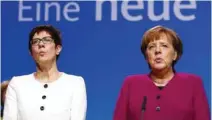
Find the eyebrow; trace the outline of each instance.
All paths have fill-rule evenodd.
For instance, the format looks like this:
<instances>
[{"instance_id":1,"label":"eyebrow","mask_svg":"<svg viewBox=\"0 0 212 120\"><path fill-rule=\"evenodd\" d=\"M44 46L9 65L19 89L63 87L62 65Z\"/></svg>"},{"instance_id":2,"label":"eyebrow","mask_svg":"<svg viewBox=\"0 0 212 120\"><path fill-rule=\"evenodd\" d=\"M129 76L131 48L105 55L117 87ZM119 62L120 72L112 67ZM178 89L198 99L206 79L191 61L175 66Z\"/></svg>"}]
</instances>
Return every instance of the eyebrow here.
<instances>
[{"instance_id":1,"label":"eyebrow","mask_svg":"<svg viewBox=\"0 0 212 120\"><path fill-rule=\"evenodd\" d=\"M155 42L151 42L147 45L155 45L156 43ZM159 42L159 44L168 44L168 42Z\"/></svg>"},{"instance_id":2,"label":"eyebrow","mask_svg":"<svg viewBox=\"0 0 212 120\"><path fill-rule=\"evenodd\" d=\"M31 38L34 39L38 39L49 38L47 37L53 38L50 36L46 36L42 38Z\"/></svg>"},{"instance_id":3,"label":"eyebrow","mask_svg":"<svg viewBox=\"0 0 212 120\"><path fill-rule=\"evenodd\" d=\"M160 44L168 44L168 42L160 42Z\"/></svg>"}]
</instances>

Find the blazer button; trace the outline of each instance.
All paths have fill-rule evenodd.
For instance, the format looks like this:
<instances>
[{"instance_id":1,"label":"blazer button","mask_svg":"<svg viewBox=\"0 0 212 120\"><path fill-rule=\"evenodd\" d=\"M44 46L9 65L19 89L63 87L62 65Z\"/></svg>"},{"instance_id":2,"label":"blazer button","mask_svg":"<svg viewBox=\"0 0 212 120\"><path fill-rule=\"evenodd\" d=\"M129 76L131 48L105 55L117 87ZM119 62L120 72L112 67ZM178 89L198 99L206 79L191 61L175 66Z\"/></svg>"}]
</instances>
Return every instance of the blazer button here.
<instances>
[{"instance_id":1,"label":"blazer button","mask_svg":"<svg viewBox=\"0 0 212 120\"><path fill-rule=\"evenodd\" d=\"M156 111L160 111L160 107L158 105L156 108Z\"/></svg>"},{"instance_id":2,"label":"blazer button","mask_svg":"<svg viewBox=\"0 0 212 120\"><path fill-rule=\"evenodd\" d=\"M44 95L43 94L42 99L46 99L46 96Z\"/></svg>"},{"instance_id":3,"label":"blazer button","mask_svg":"<svg viewBox=\"0 0 212 120\"><path fill-rule=\"evenodd\" d=\"M44 110L44 106L41 106L40 109L42 112Z\"/></svg>"},{"instance_id":4,"label":"blazer button","mask_svg":"<svg viewBox=\"0 0 212 120\"><path fill-rule=\"evenodd\" d=\"M47 88L48 86L48 84L46 84L45 83L44 88Z\"/></svg>"},{"instance_id":5,"label":"blazer button","mask_svg":"<svg viewBox=\"0 0 212 120\"><path fill-rule=\"evenodd\" d=\"M160 99L160 95L157 95L156 99Z\"/></svg>"}]
</instances>

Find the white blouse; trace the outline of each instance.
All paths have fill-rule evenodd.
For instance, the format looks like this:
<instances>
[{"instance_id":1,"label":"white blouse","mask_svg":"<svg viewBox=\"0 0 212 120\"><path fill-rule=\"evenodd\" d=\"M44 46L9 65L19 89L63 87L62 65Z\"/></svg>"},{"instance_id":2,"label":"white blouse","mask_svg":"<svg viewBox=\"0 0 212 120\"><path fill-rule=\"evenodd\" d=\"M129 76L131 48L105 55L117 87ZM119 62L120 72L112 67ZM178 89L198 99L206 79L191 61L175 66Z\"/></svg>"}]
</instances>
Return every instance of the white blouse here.
<instances>
[{"instance_id":1,"label":"white blouse","mask_svg":"<svg viewBox=\"0 0 212 120\"><path fill-rule=\"evenodd\" d=\"M44 84L40 82L35 79L33 74L26 75L15 77L14 76L9 84L6 94L6 97L4 109L4 115L3 120L85 120L86 116L87 102L86 89L84 79L80 76L69 75L64 72L59 79L51 83Z\"/></svg>"}]
</instances>

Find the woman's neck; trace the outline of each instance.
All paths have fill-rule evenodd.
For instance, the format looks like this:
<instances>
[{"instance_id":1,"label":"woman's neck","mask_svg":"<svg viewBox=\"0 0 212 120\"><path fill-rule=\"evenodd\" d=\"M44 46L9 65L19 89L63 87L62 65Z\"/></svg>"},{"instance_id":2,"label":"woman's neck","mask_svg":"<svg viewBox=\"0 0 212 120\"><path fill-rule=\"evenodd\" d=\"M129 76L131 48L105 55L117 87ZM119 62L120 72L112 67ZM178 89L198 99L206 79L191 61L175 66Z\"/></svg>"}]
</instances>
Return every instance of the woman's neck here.
<instances>
[{"instance_id":1,"label":"woman's neck","mask_svg":"<svg viewBox=\"0 0 212 120\"><path fill-rule=\"evenodd\" d=\"M159 71L156 71L152 70L150 74L151 77L156 86L164 86L173 78L174 74L174 72L172 68L163 70Z\"/></svg>"},{"instance_id":2,"label":"woman's neck","mask_svg":"<svg viewBox=\"0 0 212 120\"><path fill-rule=\"evenodd\" d=\"M57 63L53 64L55 63L51 64L39 65L37 63L37 72L35 74L35 78L40 81L43 82L52 82L58 79L61 75L61 74L58 70L56 64Z\"/></svg>"}]
</instances>

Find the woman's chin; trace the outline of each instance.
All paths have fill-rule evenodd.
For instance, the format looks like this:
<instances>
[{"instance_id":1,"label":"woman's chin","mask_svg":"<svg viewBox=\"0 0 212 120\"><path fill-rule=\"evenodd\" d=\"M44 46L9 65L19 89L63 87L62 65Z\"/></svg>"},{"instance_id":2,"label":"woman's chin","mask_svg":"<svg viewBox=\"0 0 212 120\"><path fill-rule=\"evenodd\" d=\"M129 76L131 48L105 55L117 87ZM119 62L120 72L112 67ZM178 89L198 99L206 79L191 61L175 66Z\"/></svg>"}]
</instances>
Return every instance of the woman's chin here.
<instances>
[{"instance_id":1,"label":"woman's chin","mask_svg":"<svg viewBox=\"0 0 212 120\"><path fill-rule=\"evenodd\" d=\"M41 64L45 64L49 62L50 60L46 58L40 58L39 60L38 58L38 63Z\"/></svg>"},{"instance_id":2,"label":"woman's chin","mask_svg":"<svg viewBox=\"0 0 212 120\"><path fill-rule=\"evenodd\" d=\"M153 66L152 69L158 71L164 70L167 66L163 64L157 64Z\"/></svg>"}]
</instances>

